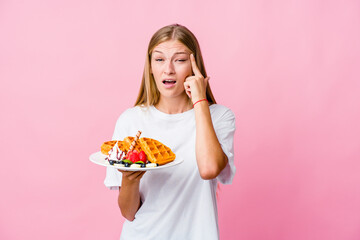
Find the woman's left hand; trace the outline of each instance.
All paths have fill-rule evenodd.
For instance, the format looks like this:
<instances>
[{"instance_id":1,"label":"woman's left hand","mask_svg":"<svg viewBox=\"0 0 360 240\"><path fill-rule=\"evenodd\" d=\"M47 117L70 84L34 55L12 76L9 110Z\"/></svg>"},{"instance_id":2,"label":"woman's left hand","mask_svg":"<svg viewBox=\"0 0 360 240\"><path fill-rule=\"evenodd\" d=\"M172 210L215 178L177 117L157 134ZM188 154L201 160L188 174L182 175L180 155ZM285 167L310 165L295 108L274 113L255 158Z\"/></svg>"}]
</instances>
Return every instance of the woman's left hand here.
<instances>
[{"instance_id":1,"label":"woman's left hand","mask_svg":"<svg viewBox=\"0 0 360 240\"><path fill-rule=\"evenodd\" d=\"M208 77L204 78L196 64L195 58L193 54L191 54L190 57L191 64L194 75L190 76L185 79L184 85L186 94L190 97L193 103L201 99L206 99L206 89L208 81L210 77Z\"/></svg>"}]
</instances>

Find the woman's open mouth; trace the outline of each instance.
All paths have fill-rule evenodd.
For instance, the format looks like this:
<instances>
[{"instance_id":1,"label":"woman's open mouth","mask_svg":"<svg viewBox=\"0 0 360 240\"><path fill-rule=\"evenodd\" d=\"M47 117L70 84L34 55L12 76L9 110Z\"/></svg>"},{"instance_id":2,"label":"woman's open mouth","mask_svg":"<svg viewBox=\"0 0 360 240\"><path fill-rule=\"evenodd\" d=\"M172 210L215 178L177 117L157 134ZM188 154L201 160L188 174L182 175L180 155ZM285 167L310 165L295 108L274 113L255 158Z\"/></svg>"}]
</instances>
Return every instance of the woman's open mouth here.
<instances>
[{"instance_id":1,"label":"woman's open mouth","mask_svg":"<svg viewBox=\"0 0 360 240\"><path fill-rule=\"evenodd\" d=\"M165 88L170 88L174 86L175 86L176 82L176 80L170 79L165 79L161 82L164 84Z\"/></svg>"}]
</instances>

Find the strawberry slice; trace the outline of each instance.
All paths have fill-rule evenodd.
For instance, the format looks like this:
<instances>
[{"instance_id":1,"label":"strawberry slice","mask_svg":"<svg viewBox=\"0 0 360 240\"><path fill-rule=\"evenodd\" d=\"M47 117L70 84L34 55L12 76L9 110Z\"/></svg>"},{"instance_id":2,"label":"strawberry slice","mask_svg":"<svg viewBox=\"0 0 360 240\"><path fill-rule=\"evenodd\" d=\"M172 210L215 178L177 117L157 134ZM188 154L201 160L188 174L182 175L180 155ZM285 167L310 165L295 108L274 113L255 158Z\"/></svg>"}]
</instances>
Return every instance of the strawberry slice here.
<instances>
[{"instance_id":1,"label":"strawberry slice","mask_svg":"<svg viewBox=\"0 0 360 240\"><path fill-rule=\"evenodd\" d=\"M139 160L145 163L147 162L147 158L145 152L144 151L140 151L139 156Z\"/></svg>"},{"instance_id":2,"label":"strawberry slice","mask_svg":"<svg viewBox=\"0 0 360 240\"><path fill-rule=\"evenodd\" d=\"M128 151L125 157L125 159L130 159L131 154L132 156L132 151Z\"/></svg>"},{"instance_id":3,"label":"strawberry slice","mask_svg":"<svg viewBox=\"0 0 360 240\"><path fill-rule=\"evenodd\" d=\"M139 153L138 155L137 151L133 151L130 155L128 159L132 162L134 163L139 161Z\"/></svg>"},{"instance_id":4,"label":"strawberry slice","mask_svg":"<svg viewBox=\"0 0 360 240\"><path fill-rule=\"evenodd\" d=\"M127 160L128 159L132 153L137 153L139 152L135 149L133 150L129 150L126 155Z\"/></svg>"}]
</instances>

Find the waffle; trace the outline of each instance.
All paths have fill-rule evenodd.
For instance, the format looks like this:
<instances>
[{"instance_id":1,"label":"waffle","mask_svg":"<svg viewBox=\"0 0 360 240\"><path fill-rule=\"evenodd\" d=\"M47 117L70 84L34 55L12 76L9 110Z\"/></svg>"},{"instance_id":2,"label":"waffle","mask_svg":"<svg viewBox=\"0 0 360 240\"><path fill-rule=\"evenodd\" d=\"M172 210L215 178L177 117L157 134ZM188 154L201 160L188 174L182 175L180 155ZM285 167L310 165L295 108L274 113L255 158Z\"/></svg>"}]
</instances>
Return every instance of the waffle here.
<instances>
[{"instance_id":1,"label":"waffle","mask_svg":"<svg viewBox=\"0 0 360 240\"><path fill-rule=\"evenodd\" d=\"M121 141L111 140L113 141L108 141L103 143L101 146L101 153L105 155L108 155L108 152L113 148L117 141L118 143L119 148L121 151L125 151L126 149L124 145L124 143L125 142Z\"/></svg>"},{"instance_id":2,"label":"waffle","mask_svg":"<svg viewBox=\"0 0 360 240\"><path fill-rule=\"evenodd\" d=\"M147 160L153 163L157 163L159 165L163 165L170 162L174 160L176 156L169 147L154 139L148 138L141 138L136 141L136 146L135 144L134 150L140 151L144 151L147 157ZM126 152L128 151L134 138L129 136L122 141L118 141L118 145L120 150ZM113 147L117 141L113 140L114 141L108 141L103 143L101 147L101 152L106 155L108 155L108 153Z\"/></svg>"},{"instance_id":3,"label":"waffle","mask_svg":"<svg viewBox=\"0 0 360 240\"><path fill-rule=\"evenodd\" d=\"M141 146L141 148L145 153L147 156L148 161L162 165L170 162L174 160L176 156L171 150L171 149L160 142L156 140L149 138L141 138L138 140Z\"/></svg>"},{"instance_id":4,"label":"waffle","mask_svg":"<svg viewBox=\"0 0 360 240\"><path fill-rule=\"evenodd\" d=\"M129 150L132 143L134 139L134 137L129 137L131 136L124 138L123 142L124 148L126 151L127 152ZM139 153L142 149L142 148L140 144L139 140L137 140L135 146L133 150L137 150Z\"/></svg>"}]
</instances>

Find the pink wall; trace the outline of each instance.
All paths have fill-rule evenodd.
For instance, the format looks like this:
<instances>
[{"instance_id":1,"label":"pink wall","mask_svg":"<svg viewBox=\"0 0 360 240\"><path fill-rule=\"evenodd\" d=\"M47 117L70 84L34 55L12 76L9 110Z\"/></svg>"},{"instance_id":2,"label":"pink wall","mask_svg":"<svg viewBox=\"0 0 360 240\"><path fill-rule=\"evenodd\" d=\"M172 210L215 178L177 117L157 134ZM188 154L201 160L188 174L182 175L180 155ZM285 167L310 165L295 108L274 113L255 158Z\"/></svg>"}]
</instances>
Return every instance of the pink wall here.
<instances>
[{"instance_id":1,"label":"pink wall","mask_svg":"<svg viewBox=\"0 0 360 240\"><path fill-rule=\"evenodd\" d=\"M0 140L2 163L0 170L0 239L118 239L123 220L116 205L117 193L107 190L103 184L105 169L89 162L88 155L98 150L102 142L111 138L116 119L121 112L134 103L142 71L147 43L153 32L164 25L177 22L187 26L199 37L214 93L219 102L233 109L237 117L236 152L237 173L233 185L221 187L219 209L221 239L270 240L302 240L307 239L360 240L360 69L360 1L229 1L221 5L207 1L125 1L97 1L93 0L63 1L2 1L0 3L0 105L1 109Z\"/></svg>"}]
</instances>

